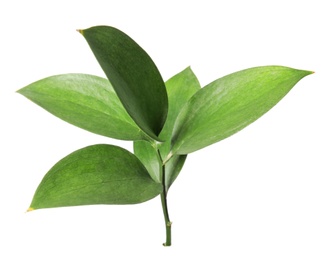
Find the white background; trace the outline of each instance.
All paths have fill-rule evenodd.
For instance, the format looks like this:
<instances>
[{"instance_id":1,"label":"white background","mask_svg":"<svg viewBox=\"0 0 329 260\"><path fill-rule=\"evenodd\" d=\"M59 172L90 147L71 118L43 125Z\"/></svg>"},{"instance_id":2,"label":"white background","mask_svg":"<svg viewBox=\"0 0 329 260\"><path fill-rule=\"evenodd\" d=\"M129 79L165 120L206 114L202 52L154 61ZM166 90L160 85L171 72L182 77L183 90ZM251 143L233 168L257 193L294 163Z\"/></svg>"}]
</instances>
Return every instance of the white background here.
<instances>
[{"instance_id":1,"label":"white background","mask_svg":"<svg viewBox=\"0 0 329 260\"><path fill-rule=\"evenodd\" d=\"M329 168L328 163L329 143L328 110L329 47L328 32L329 19L326 1L280 1L148 1L144 0L134 1L17 1L13 0L0 3L0 63L1 67L0 92L1 133L0 138L0 259L192 259L329 259ZM161 247L165 237L163 217L159 198L134 206L94 206L41 210L25 213L37 186L50 167L60 159L75 150L95 143L108 143L120 145L131 150L131 143L104 138L72 126L56 118L14 91L34 81L55 74L77 72L104 75L83 38L75 29L84 29L95 25L112 25L124 31L139 43L152 57L165 80L190 65L203 85L226 74L250 67L264 65L282 65L316 72L301 81L276 107L256 122L239 133L219 143L190 155L181 174L169 193L169 208L173 226L173 247L167 248Z\"/></svg>"}]
</instances>

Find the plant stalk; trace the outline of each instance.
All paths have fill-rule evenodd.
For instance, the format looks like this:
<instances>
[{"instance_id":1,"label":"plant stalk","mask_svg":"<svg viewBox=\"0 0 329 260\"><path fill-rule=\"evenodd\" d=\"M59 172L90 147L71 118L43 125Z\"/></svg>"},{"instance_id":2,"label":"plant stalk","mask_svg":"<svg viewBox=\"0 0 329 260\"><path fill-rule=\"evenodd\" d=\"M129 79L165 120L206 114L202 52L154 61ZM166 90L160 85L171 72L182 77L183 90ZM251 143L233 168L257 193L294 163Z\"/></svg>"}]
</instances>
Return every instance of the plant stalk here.
<instances>
[{"instance_id":1,"label":"plant stalk","mask_svg":"<svg viewBox=\"0 0 329 260\"><path fill-rule=\"evenodd\" d=\"M168 212L167 201L167 195L164 186L164 189L161 195L161 199L163 211L165 221L166 233L166 242L162 244L164 245L162 246L171 246L171 227L172 223L170 220Z\"/></svg>"},{"instance_id":2,"label":"plant stalk","mask_svg":"<svg viewBox=\"0 0 329 260\"><path fill-rule=\"evenodd\" d=\"M165 222L166 234L166 242L162 244L164 245L162 246L171 246L171 227L172 223L170 220L168 211L167 198L167 191L165 179L166 179L165 164L166 163L163 163L162 168L162 174L161 179L163 187L163 190L161 194L161 200L164 217ZM161 159L161 156L160 151L158 150L159 155Z\"/></svg>"}]
</instances>

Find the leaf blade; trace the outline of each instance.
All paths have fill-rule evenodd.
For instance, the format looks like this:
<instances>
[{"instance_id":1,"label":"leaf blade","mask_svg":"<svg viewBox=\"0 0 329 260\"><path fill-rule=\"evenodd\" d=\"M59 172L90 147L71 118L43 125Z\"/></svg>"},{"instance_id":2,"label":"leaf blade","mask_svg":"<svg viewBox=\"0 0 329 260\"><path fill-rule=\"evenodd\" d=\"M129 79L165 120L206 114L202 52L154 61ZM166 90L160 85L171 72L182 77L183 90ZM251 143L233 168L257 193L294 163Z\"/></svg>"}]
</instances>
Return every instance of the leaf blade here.
<instances>
[{"instance_id":1,"label":"leaf blade","mask_svg":"<svg viewBox=\"0 0 329 260\"><path fill-rule=\"evenodd\" d=\"M137 157L143 164L154 181L161 183L161 171L162 163L157 151L152 145L150 142L144 141L134 141L133 147L134 149L134 153Z\"/></svg>"},{"instance_id":2,"label":"leaf blade","mask_svg":"<svg viewBox=\"0 0 329 260\"><path fill-rule=\"evenodd\" d=\"M191 97L202 88L198 80L191 67L188 67L183 70L172 77L166 81L166 87L168 95L169 105L167 120L161 133L159 137L166 141L160 145L160 150L161 154L164 159L168 156L171 148L171 139L175 122L177 117L181 110ZM175 155L166 163L165 168L165 183L167 192L171 186L178 176L186 160L187 155Z\"/></svg>"},{"instance_id":3,"label":"leaf blade","mask_svg":"<svg viewBox=\"0 0 329 260\"><path fill-rule=\"evenodd\" d=\"M175 123L174 131L172 141L172 152L175 154L185 154L193 152L226 138L242 129L263 115L283 98L299 80L313 72L308 71L296 70L291 68L279 66L262 66L236 72L214 81L196 93L189 101L182 110Z\"/></svg>"},{"instance_id":4,"label":"leaf blade","mask_svg":"<svg viewBox=\"0 0 329 260\"><path fill-rule=\"evenodd\" d=\"M180 173L185 162L187 157L187 155L175 155L167 162L165 170L166 170L165 181L166 190L168 191L171 186L174 182Z\"/></svg>"},{"instance_id":5,"label":"leaf blade","mask_svg":"<svg viewBox=\"0 0 329 260\"><path fill-rule=\"evenodd\" d=\"M106 75L112 84L117 94L128 113L140 128L152 138L158 140L158 136L165 122L168 108L168 99L164 83L160 74L155 64L146 52L133 40L126 34L115 28L107 26L98 26L83 30L79 30L86 40Z\"/></svg>"},{"instance_id":6,"label":"leaf blade","mask_svg":"<svg viewBox=\"0 0 329 260\"><path fill-rule=\"evenodd\" d=\"M141 140L145 138L139 128L130 117L125 110L108 80L100 77L86 74L63 74L45 78L35 82L17 91L19 93L23 95L49 112L65 121L83 129L98 134L113 138L125 140Z\"/></svg>"},{"instance_id":7,"label":"leaf blade","mask_svg":"<svg viewBox=\"0 0 329 260\"><path fill-rule=\"evenodd\" d=\"M201 86L196 76L190 67L188 67L175 75L165 82L168 95L169 105L167 120L159 137L165 141L160 148L161 154L163 158L166 158L170 150L171 143L170 143L173 130L176 119L178 115L182 108L187 102L195 93L201 89Z\"/></svg>"},{"instance_id":8,"label":"leaf blade","mask_svg":"<svg viewBox=\"0 0 329 260\"><path fill-rule=\"evenodd\" d=\"M36 191L30 206L33 209L87 205L106 204L134 204L143 202L153 198L162 192L162 185L154 182L149 176L145 168L135 156L126 150L116 146L103 144L90 146L83 148L72 153L62 159L51 168L40 183Z\"/></svg>"},{"instance_id":9,"label":"leaf blade","mask_svg":"<svg viewBox=\"0 0 329 260\"><path fill-rule=\"evenodd\" d=\"M169 105L167 120L159 136L164 142L159 145L159 149L161 154L162 159L166 158L170 150L170 146L171 136L175 120L181 109L189 99L191 97L201 88L199 81L190 67L187 68L178 73L165 82L168 95ZM153 179L161 183L161 173L162 163L155 148L150 143L143 141L134 141L134 153L143 163L148 170ZM170 159L165 166L165 181L166 189L168 190L180 172L186 159L186 155L178 155Z\"/></svg>"}]
</instances>

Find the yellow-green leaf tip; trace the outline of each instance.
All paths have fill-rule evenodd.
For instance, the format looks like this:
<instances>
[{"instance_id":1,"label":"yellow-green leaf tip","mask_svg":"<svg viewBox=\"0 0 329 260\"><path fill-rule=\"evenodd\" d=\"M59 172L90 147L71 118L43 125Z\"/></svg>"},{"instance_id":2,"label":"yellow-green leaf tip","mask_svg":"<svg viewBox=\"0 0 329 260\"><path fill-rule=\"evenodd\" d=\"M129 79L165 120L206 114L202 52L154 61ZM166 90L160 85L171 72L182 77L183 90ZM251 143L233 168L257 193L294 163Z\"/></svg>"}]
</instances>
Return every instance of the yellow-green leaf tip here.
<instances>
[{"instance_id":1,"label":"yellow-green leaf tip","mask_svg":"<svg viewBox=\"0 0 329 260\"><path fill-rule=\"evenodd\" d=\"M31 207L27 209L27 212L33 211L35 209Z\"/></svg>"},{"instance_id":2,"label":"yellow-green leaf tip","mask_svg":"<svg viewBox=\"0 0 329 260\"><path fill-rule=\"evenodd\" d=\"M77 29L75 30L83 35L83 30L81 29Z\"/></svg>"}]
</instances>

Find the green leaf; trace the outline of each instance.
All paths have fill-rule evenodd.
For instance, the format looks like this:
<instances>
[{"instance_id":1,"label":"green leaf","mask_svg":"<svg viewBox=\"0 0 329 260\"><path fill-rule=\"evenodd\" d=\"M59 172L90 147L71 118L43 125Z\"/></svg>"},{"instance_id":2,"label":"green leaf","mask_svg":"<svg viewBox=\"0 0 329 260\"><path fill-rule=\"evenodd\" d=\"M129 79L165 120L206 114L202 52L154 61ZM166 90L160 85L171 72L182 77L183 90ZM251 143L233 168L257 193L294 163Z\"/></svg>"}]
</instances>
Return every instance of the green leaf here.
<instances>
[{"instance_id":1,"label":"green leaf","mask_svg":"<svg viewBox=\"0 0 329 260\"><path fill-rule=\"evenodd\" d=\"M46 78L33 83L19 90L18 92L56 116L74 125L97 134L119 139L128 140L139 140L147 138L127 113L108 80L95 76L83 74L65 74Z\"/></svg>"},{"instance_id":2,"label":"green leaf","mask_svg":"<svg viewBox=\"0 0 329 260\"><path fill-rule=\"evenodd\" d=\"M175 155L166 163L165 170L166 171L165 178L165 183L166 189L168 192L168 190L176 179L180 172L184 164L187 157L187 155Z\"/></svg>"},{"instance_id":3,"label":"green leaf","mask_svg":"<svg viewBox=\"0 0 329 260\"><path fill-rule=\"evenodd\" d=\"M157 151L152 145L150 142L144 141L134 141L134 153L137 157L144 165L148 171L153 180L159 183L161 183L161 174L162 162Z\"/></svg>"},{"instance_id":4,"label":"green leaf","mask_svg":"<svg viewBox=\"0 0 329 260\"><path fill-rule=\"evenodd\" d=\"M152 138L158 140L157 136L162 129L166 119L168 106L168 98L163 80L156 66L147 53L134 41L127 35L116 28L105 26L98 26L83 30L79 30L86 40L106 75L112 84L117 94L128 113L140 128Z\"/></svg>"},{"instance_id":5,"label":"green leaf","mask_svg":"<svg viewBox=\"0 0 329 260\"><path fill-rule=\"evenodd\" d=\"M172 154L187 154L205 147L221 140L239 131L257 119L265 113L281 100L299 80L313 72L278 66L265 66L248 69L231 74L217 80L211 83L196 93L183 108L178 117L175 124L172 141Z\"/></svg>"},{"instance_id":6,"label":"green leaf","mask_svg":"<svg viewBox=\"0 0 329 260\"><path fill-rule=\"evenodd\" d=\"M161 145L160 151L164 158L169 154L171 144L170 143L173 129L175 121L178 115L182 108L187 102L195 93L201 89L200 83L190 67L188 67L182 71L171 78L166 82L166 87L168 95L169 105L167 120L161 133L160 134L160 139L165 140L165 143Z\"/></svg>"},{"instance_id":7,"label":"green leaf","mask_svg":"<svg viewBox=\"0 0 329 260\"><path fill-rule=\"evenodd\" d=\"M201 89L200 83L191 68L187 67L186 69L177 74L171 78L166 82L166 87L168 95L169 105L167 120L164 127L162 132L160 134L160 139L165 140L165 141L160 147L160 151L163 159L166 159L170 151L171 145L171 139L174 126L177 117L182 108L195 93ZM176 179L182 168L185 162L187 155L175 155L166 163L165 168L165 182L167 191Z\"/></svg>"},{"instance_id":8,"label":"green leaf","mask_svg":"<svg viewBox=\"0 0 329 260\"><path fill-rule=\"evenodd\" d=\"M169 102L169 109L166 123L159 137L164 141L159 147L162 159L166 158L170 150L170 146L171 136L175 120L181 109L193 94L195 94L201 87L197 78L190 67L189 67L167 80L166 85ZM150 143L143 141L134 142L134 153L143 163L148 170L153 179L157 181L161 181L161 176L162 160L160 159L155 147L153 147ZM177 155L170 159L165 166L165 182L167 191L178 175L186 159L186 155Z\"/></svg>"},{"instance_id":9,"label":"green leaf","mask_svg":"<svg viewBox=\"0 0 329 260\"><path fill-rule=\"evenodd\" d=\"M150 175L155 182L161 183L162 181L161 176L162 178L162 162L155 147L153 147L151 143L146 141L134 141L134 152L136 156L137 156L147 169ZM165 165L165 185L167 192L173 183L179 174L185 162L187 155L176 155L171 158Z\"/></svg>"},{"instance_id":10,"label":"green leaf","mask_svg":"<svg viewBox=\"0 0 329 260\"><path fill-rule=\"evenodd\" d=\"M162 185L153 181L142 164L133 154L122 148L110 145L103 144L90 146L76 151L67 156L54 165L45 176L36 191L29 210L35 209L57 207L100 204L132 204L144 202L153 198L162 192Z\"/></svg>"}]
</instances>

